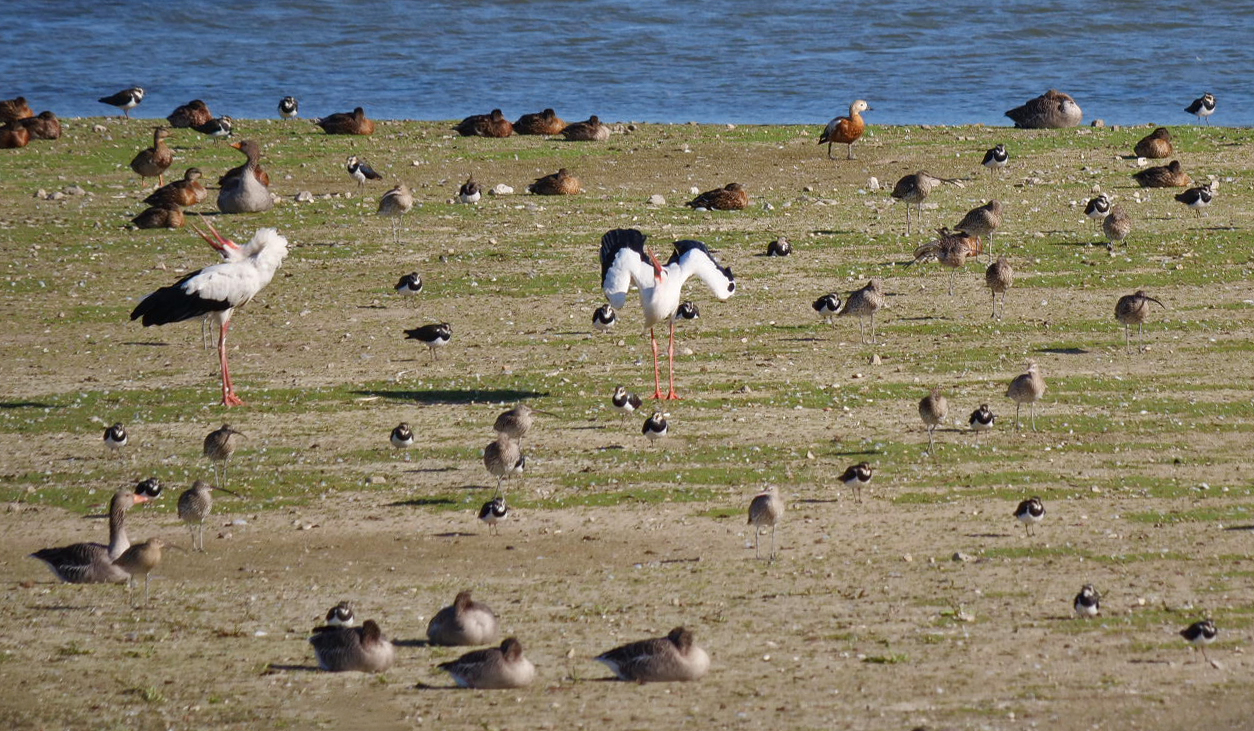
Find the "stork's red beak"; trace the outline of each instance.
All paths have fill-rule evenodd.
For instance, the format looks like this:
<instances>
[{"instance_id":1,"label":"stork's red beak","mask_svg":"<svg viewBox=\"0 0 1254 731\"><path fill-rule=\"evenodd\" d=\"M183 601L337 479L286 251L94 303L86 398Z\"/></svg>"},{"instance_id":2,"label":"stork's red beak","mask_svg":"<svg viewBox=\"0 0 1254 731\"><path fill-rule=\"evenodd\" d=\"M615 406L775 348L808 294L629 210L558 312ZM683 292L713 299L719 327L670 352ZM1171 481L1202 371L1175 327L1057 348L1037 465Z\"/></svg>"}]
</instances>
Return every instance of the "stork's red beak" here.
<instances>
[{"instance_id":1,"label":"stork's red beak","mask_svg":"<svg viewBox=\"0 0 1254 731\"><path fill-rule=\"evenodd\" d=\"M238 244L221 236L221 235L211 223L207 223L209 230L212 234L212 238L193 224L192 225L193 230L215 249L219 251L224 251L226 247L239 248Z\"/></svg>"},{"instance_id":2,"label":"stork's red beak","mask_svg":"<svg viewBox=\"0 0 1254 731\"><path fill-rule=\"evenodd\" d=\"M663 276L663 268L659 261L653 253L646 249L646 252L654 268L656 280L660 282Z\"/></svg>"}]
</instances>

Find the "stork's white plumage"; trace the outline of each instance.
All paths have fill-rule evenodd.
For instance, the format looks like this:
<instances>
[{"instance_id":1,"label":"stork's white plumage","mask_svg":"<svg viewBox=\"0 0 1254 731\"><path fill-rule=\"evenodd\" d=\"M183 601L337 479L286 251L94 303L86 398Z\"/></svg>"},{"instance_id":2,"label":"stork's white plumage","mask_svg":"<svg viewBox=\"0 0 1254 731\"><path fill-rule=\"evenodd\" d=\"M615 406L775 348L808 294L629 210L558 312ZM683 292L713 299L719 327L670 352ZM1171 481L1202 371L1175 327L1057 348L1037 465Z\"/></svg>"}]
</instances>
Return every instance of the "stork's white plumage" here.
<instances>
[{"instance_id":1,"label":"stork's white plumage","mask_svg":"<svg viewBox=\"0 0 1254 731\"><path fill-rule=\"evenodd\" d=\"M639 289L645 328L650 333L655 369L655 399L678 399L674 387L674 316L680 304L682 288L685 282L694 275L703 280L719 300L726 300L735 292L736 284L732 271L717 262L703 243L695 240L682 240L674 243L674 252L664 267L646 247L646 235L635 229L615 229L606 233L601 240L602 285L607 299L614 308L621 308L625 305L629 288L632 283ZM666 395L661 392L657 342L653 329L655 324L670 320L668 355L670 362L670 388Z\"/></svg>"},{"instance_id":2,"label":"stork's white plumage","mask_svg":"<svg viewBox=\"0 0 1254 731\"><path fill-rule=\"evenodd\" d=\"M211 236L197 229L197 233L222 254L226 261L191 273L172 285L159 289L145 297L131 313L130 320L141 319L144 326L159 325L208 316L217 322L219 328L218 351L222 375L223 404L227 406L243 405L232 386L227 358L226 339L234 309L247 303L268 285L287 254L287 240L272 228L261 228L249 242L241 246L223 237L210 225Z\"/></svg>"}]
</instances>

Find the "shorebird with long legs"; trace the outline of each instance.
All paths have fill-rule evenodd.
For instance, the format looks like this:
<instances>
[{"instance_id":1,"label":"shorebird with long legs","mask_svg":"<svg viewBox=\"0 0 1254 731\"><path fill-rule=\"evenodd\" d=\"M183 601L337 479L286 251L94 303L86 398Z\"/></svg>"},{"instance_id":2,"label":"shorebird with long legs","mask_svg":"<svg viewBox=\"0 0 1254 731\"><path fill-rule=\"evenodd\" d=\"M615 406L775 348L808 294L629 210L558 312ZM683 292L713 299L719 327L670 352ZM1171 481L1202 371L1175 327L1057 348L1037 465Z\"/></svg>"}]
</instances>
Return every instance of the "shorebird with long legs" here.
<instances>
[{"instance_id":1,"label":"shorebird with long legs","mask_svg":"<svg viewBox=\"0 0 1254 731\"><path fill-rule=\"evenodd\" d=\"M225 485L227 476L227 463L238 447L238 437L247 436L233 428L228 424L223 424L220 428L209 433L203 441L203 455L210 460L214 467L216 477L221 484ZM216 474L220 471L220 475Z\"/></svg>"},{"instance_id":2,"label":"shorebird with long legs","mask_svg":"<svg viewBox=\"0 0 1254 731\"><path fill-rule=\"evenodd\" d=\"M630 285L634 283L639 290L645 328L650 334L655 370L655 399L678 399L674 386L674 318L679 307L684 283L694 275L704 281L718 300L726 300L736 291L736 282L731 269L721 266L702 241L682 240L674 243L674 252L665 266L645 246L647 236L635 229L613 229L601 238L601 263L602 287L611 306L620 309L625 306ZM654 331L655 325L669 320L668 358L670 366L670 389L665 395L661 390L657 340Z\"/></svg>"},{"instance_id":3,"label":"shorebird with long legs","mask_svg":"<svg viewBox=\"0 0 1254 731\"><path fill-rule=\"evenodd\" d=\"M1200 218L1202 214L1202 208L1209 206L1214 197L1214 191L1213 184L1208 182L1200 186L1191 188L1182 193L1176 195L1175 200L1187 206L1194 211L1196 217Z\"/></svg>"},{"instance_id":4,"label":"shorebird with long legs","mask_svg":"<svg viewBox=\"0 0 1254 731\"><path fill-rule=\"evenodd\" d=\"M391 218L395 244L400 245L400 228L401 220L414 206L414 197L406 184L400 184L388 191L381 197L377 211L378 215Z\"/></svg>"},{"instance_id":5,"label":"shorebird with long legs","mask_svg":"<svg viewBox=\"0 0 1254 731\"><path fill-rule=\"evenodd\" d=\"M983 245L981 239L962 230L951 231L947 228L938 229L938 238L915 248L914 259L910 264L933 260L950 269L949 282L949 295L953 297L955 280L958 269L962 268L968 258L976 259L982 251Z\"/></svg>"},{"instance_id":6,"label":"shorebird with long legs","mask_svg":"<svg viewBox=\"0 0 1254 731\"><path fill-rule=\"evenodd\" d=\"M836 317L847 317L852 316L858 318L862 344L868 344L863 318L870 318L871 345L876 342L874 314L882 308L885 302L882 286L878 279L872 279L862 288L851 293L846 300L842 309L836 313Z\"/></svg>"},{"instance_id":7,"label":"shorebird with long legs","mask_svg":"<svg viewBox=\"0 0 1254 731\"><path fill-rule=\"evenodd\" d=\"M1138 338L1143 341L1143 323L1147 318L1150 310L1149 303L1154 303L1166 310L1166 306L1162 302L1150 296L1143 290L1139 290L1132 294L1120 297L1116 304L1115 313L1116 320L1125 326L1125 351L1130 353L1130 326L1134 324L1138 326Z\"/></svg>"},{"instance_id":8,"label":"shorebird with long legs","mask_svg":"<svg viewBox=\"0 0 1254 731\"><path fill-rule=\"evenodd\" d=\"M129 574L112 563L131 546L125 527L125 514L133 505L147 502L152 499L147 495L134 493L128 488L121 488L112 496L109 506L109 544L87 542L78 543L67 546L42 549L29 555L34 558L44 561L60 580L67 583L114 583L126 580Z\"/></svg>"},{"instance_id":9,"label":"shorebird with long legs","mask_svg":"<svg viewBox=\"0 0 1254 731\"><path fill-rule=\"evenodd\" d=\"M129 111L139 105L143 100L145 96L145 90L140 87L132 87L108 96L99 98L98 102L117 107L123 111L125 119L129 119Z\"/></svg>"},{"instance_id":10,"label":"shorebird with long legs","mask_svg":"<svg viewBox=\"0 0 1254 731\"><path fill-rule=\"evenodd\" d=\"M987 251L990 263L992 261L993 237L995 232L1003 223L1002 205L998 200L994 199L983 205L970 210L957 225L955 229L966 233L972 236L987 240Z\"/></svg>"},{"instance_id":11,"label":"shorebird with long legs","mask_svg":"<svg viewBox=\"0 0 1254 731\"><path fill-rule=\"evenodd\" d=\"M222 403L227 406L243 405L243 401L235 393L229 371L226 342L232 316L236 308L245 305L270 283L287 254L288 241L273 228L262 228L243 246L224 238L210 225L212 237L196 228L197 233L217 250L242 249L239 257L188 274L174 284L157 290L144 298L129 315L131 320L141 319L143 326L162 325L210 315L219 327L218 351L222 378Z\"/></svg>"},{"instance_id":12,"label":"shorebird with long legs","mask_svg":"<svg viewBox=\"0 0 1254 731\"><path fill-rule=\"evenodd\" d=\"M1030 408L1032 430L1036 432L1035 419L1035 404L1043 395L1046 389L1046 385L1036 363L1030 361L1026 372L1014 378L1008 388L1005 396L1016 402L1016 414L1015 429L1020 430L1020 416L1021 406L1025 403L1029 404Z\"/></svg>"},{"instance_id":13,"label":"shorebird with long legs","mask_svg":"<svg viewBox=\"0 0 1254 731\"><path fill-rule=\"evenodd\" d=\"M551 416L550 412L534 408L526 404L519 404L513 408L499 414L493 425L493 429L500 434L504 434L518 442L520 447L524 438L534 423L533 414L541 414Z\"/></svg>"},{"instance_id":14,"label":"shorebird with long legs","mask_svg":"<svg viewBox=\"0 0 1254 731\"><path fill-rule=\"evenodd\" d=\"M1108 240L1107 249L1113 252L1115 245L1124 242L1132 232L1133 228L1132 216L1120 205L1113 205L1108 214L1102 219L1102 229Z\"/></svg>"},{"instance_id":15,"label":"shorebird with long legs","mask_svg":"<svg viewBox=\"0 0 1254 731\"><path fill-rule=\"evenodd\" d=\"M922 216L922 203L940 183L948 183L961 187L965 187L960 180L939 178L921 170L913 174L907 175L898 180L891 193L891 197L901 201L906 204L907 237L912 233L910 212L912 204L917 212L918 225L921 226Z\"/></svg>"},{"instance_id":16,"label":"shorebird with long legs","mask_svg":"<svg viewBox=\"0 0 1254 731\"><path fill-rule=\"evenodd\" d=\"M144 605L148 606L150 598L150 574L161 562L163 557L162 550L167 547L182 550L177 546L170 544L159 538L153 538L141 543L133 545L114 561L114 565L126 573L129 603L133 606L133 590L136 576L144 576Z\"/></svg>"},{"instance_id":17,"label":"shorebird with long legs","mask_svg":"<svg viewBox=\"0 0 1254 731\"><path fill-rule=\"evenodd\" d=\"M992 291L992 318L997 318L997 295L1002 294L1002 308L1004 316L1005 297L1008 290L1013 284L1014 278L1014 271L1004 255L1000 257L985 270L985 285Z\"/></svg>"},{"instance_id":18,"label":"shorebird with long legs","mask_svg":"<svg viewBox=\"0 0 1254 731\"><path fill-rule=\"evenodd\" d=\"M918 406L918 412L921 419L927 428L929 440L929 454L935 454L933 435L936 429L946 419L948 406L947 400L941 393L939 387L933 387L928 395L921 400Z\"/></svg>"},{"instance_id":19,"label":"shorebird with long legs","mask_svg":"<svg viewBox=\"0 0 1254 731\"><path fill-rule=\"evenodd\" d=\"M754 538L755 558L760 558L759 542L761 533L764 528L770 527L770 549L769 560L774 561L776 556L775 545L775 529L778 521L784 512L785 506L776 486L771 485L764 491L755 496L751 501L748 513L748 524L753 526Z\"/></svg>"},{"instance_id":20,"label":"shorebird with long legs","mask_svg":"<svg viewBox=\"0 0 1254 731\"><path fill-rule=\"evenodd\" d=\"M507 505L504 498L499 496L485 502L482 506L478 514L478 519L487 525L489 529L489 535L499 535L499 529L498 524L508 518L510 514L510 510Z\"/></svg>"},{"instance_id":21,"label":"shorebird with long legs","mask_svg":"<svg viewBox=\"0 0 1254 731\"><path fill-rule=\"evenodd\" d=\"M201 480L195 480L191 487L180 495L177 505L178 516L188 527L192 537L193 550L204 552L204 532L205 522L211 512L213 504L212 491L217 490L233 496L238 497L236 493L221 487L216 487Z\"/></svg>"},{"instance_id":22,"label":"shorebird with long legs","mask_svg":"<svg viewBox=\"0 0 1254 731\"><path fill-rule=\"evenodd\" d=\"M483 458L483 462L489 473L498 478L496 496L500 496L502 492L502 484L504 480L513 475L522 474L525 468L526 458L522 453L519 443L504 433L499 433L496 439L485 447Z\"/></svg>"}]
</instances>

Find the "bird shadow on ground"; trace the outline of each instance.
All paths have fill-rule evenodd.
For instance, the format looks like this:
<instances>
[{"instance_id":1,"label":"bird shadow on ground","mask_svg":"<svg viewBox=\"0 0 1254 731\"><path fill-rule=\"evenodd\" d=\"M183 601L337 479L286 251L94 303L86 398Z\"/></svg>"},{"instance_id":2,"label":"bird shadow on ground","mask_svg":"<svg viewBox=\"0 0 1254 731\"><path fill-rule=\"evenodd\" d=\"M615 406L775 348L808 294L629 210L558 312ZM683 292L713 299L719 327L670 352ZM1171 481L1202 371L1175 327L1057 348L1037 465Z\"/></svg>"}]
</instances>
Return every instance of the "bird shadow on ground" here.
<instances>
[{"instance_id":1,"label":"bird shadow on ground","mask_svg":"<svg viewBox=\"0 0 1254 731\"><path fill-rule=\"evenodd\" d=\"M842 457L867 456L868 455L872 456L882 454L879 450L872 449L867 450L836 452L831 452L829 456Z\"/></svg>"},{"instance_id":2,"label":"bird shadow on ground","mask_svg":"<svg viewBox=\"0 0 1254 731\"><path fill-rule=\"evenodd\" d=\"M448 498L415 498L415 499L392 502L387 506L392 507L420 507L443 506L449 506L458 504L458 501Z\"/></svg>"},{"instance_id":3,"label":"bird shadow on ground","mask_svg":"<svg viewBox=\"0 0 1254 731\"><path fill-rule=\"evenodd\" d=\"M464 538L474 537L479 534L457 531L450 531L446 532L433 534L436 538Z\"/></svg>"},{"instance_id":4,"label":"bird shadow on ground","mask_svg":"<svg viewBox=\"0 0 1254 731\"><path fill-rule=\"evenodd\" d=\"M322 670L318 666L302 665L291 665L271 663L267 665L266 671L262 674L272 674L278 672L289 671L312 672L319 672Z\"/></svg>"},{"instance_id":5,"label":"bird shadow on ground","mask_svg":"<svg viewBox=\"0 0 1254 731\"><path fill-rule=\"evenodd\" d=\"M825 504L842 502L837 498L823 499L813 498L808 499L803 499L792 501L796 504Z\"/></svg>"},{"instance_id":6,"label":"bird shadow on ground","mask_svg":"<svg viewBox=\"0 0 1254 731\"><path fill-rule=\"evenodd\" d=\"M403 471L407 474L438 473L455 471L456 468L450 467L440 467L438 468L426 468L410 469Z\"/></svg>"},{"instance_id":7,"label":"bird shadow on ground","mask_svg":"<svg viewBox=\"0 0 1254 731\"><path fill-rule=\"evenodd\" d=\"M68 612L85 611L94 611L95 607L87 605L82 606L62 605L31 605L27 608L33 611ZM63 583L58 581L56 582L47 582L58 584Z\"/></svg>"},{"instance_id":8,"label":"bird shadow on ground","mask_svg":"<svg viewBox=\"0 0 1254 731\"><path fill-rule=\"evenodd\" d=\"M998 533L975 533L973 534L966 534L965 537L972 538L1012 538L1018 534Z\"/></svg>"},{"instance_id":9,"label":"bird shadow on ground","mask_svg":"<svg viewBox=\"0 0 1254 731\"><path fill-rule=\"evenodd\" d=\"M1226 526L1223 530L1230 531L1254 531L1254 525L1239 525L1235 526Z\"/></svg>"},{"instance_id":10,"label":"bird shadow on ground","mask_svg":"<svg viewBox=\"0 0 1254 731\"><path fill-rule=\"evenodd\" d=\"M41 409L63 408L63 406L56 404L37 402L28 402L0 402L0 409L20 409L24 408Z\"/></svg>"},{"instance_id":11,"label":"bird shadow on ground","mask_svg":"<svg viewBox=\"0 0 1254 731\"><path fill-rule=\"evenodd\" d=\"M1054 347L1052 348L1041 348L1036 350L1035 352L1055 354L1072 355L1082 355L1087 354L1090 352L1082 348L1074 347Z\"/></svg>"},{"instance_id":12,"label":"bird shadow on ground","mask_svg":"<svg viewBox=\"0 0 1254 731\"><path fill-rule=\"evenodd\" d=\"M434 647L429 640L423 639L393 639L391 641L394 646L403 647L412 647L416 648L425 647Z\"/></svg>"},{"instance_id":13,"label":"bird shadow on ground","mask_svg":"<svg viewBox=\"0 0 1254 731\"><path fill-rule=\"evenodd\" d=\"M168 347L169 343L162 341L148 341L144 342L138 341L126 341L121 343L121 345L132 346L163 347Z\"/></svg>"},{"instance_id":14,"label":"bird shadow on ground","mask_svg":"<svg viewBox=\"0 0 1254 731\"><path fill-rule=\"evenodd\" d=\"M433 405L445 405L512 402L545 397L550 393L509 389L480 390L476 389L460 390L437 390L415 391L360 390L351 392L360 396L372 396Z\"/></svg>"}]
</instances>

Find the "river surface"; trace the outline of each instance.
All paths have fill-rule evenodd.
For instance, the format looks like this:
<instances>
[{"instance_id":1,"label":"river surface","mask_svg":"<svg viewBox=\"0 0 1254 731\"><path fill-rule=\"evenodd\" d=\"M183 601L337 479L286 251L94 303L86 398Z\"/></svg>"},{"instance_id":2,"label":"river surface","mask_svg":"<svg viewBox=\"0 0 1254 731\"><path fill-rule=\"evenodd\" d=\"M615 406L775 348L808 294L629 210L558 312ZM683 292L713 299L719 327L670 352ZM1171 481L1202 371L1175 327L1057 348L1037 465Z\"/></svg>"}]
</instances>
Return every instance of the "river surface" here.
<instances>
[{"instance_id":1,"label":"river surface","mask_svg":"<svg viewBox=\"0 0 1254 731\"><path fill-rule=\"evenodd\" d=\"M1213 124L1254 126L1254 1L1216 0L1190 4L1130 1L984 0L840 2L738 0L670 2L651 0L465 0L446 2L324 0L177 2L91 2L84 0L25 0L8 13L0 35L7 52L0 60L0 98L25 95L34 108L72 117L115 113L95 99L135 84L149 92L134 116L163 117L179 104L200 97L219 115L252 118L275 116L278 99L294 94L306 119L363 105L371 118L454 119L500 107L510 118L551 106L570 121L596 114L609 121L822 124L860 97L872 105L869 124L1010 124L1003 112L1053 87L1075 96L1088 122L1180 124L1196 123L1182 108L1208 90L1220 100Z\"/></svg>"}]
</instances>

